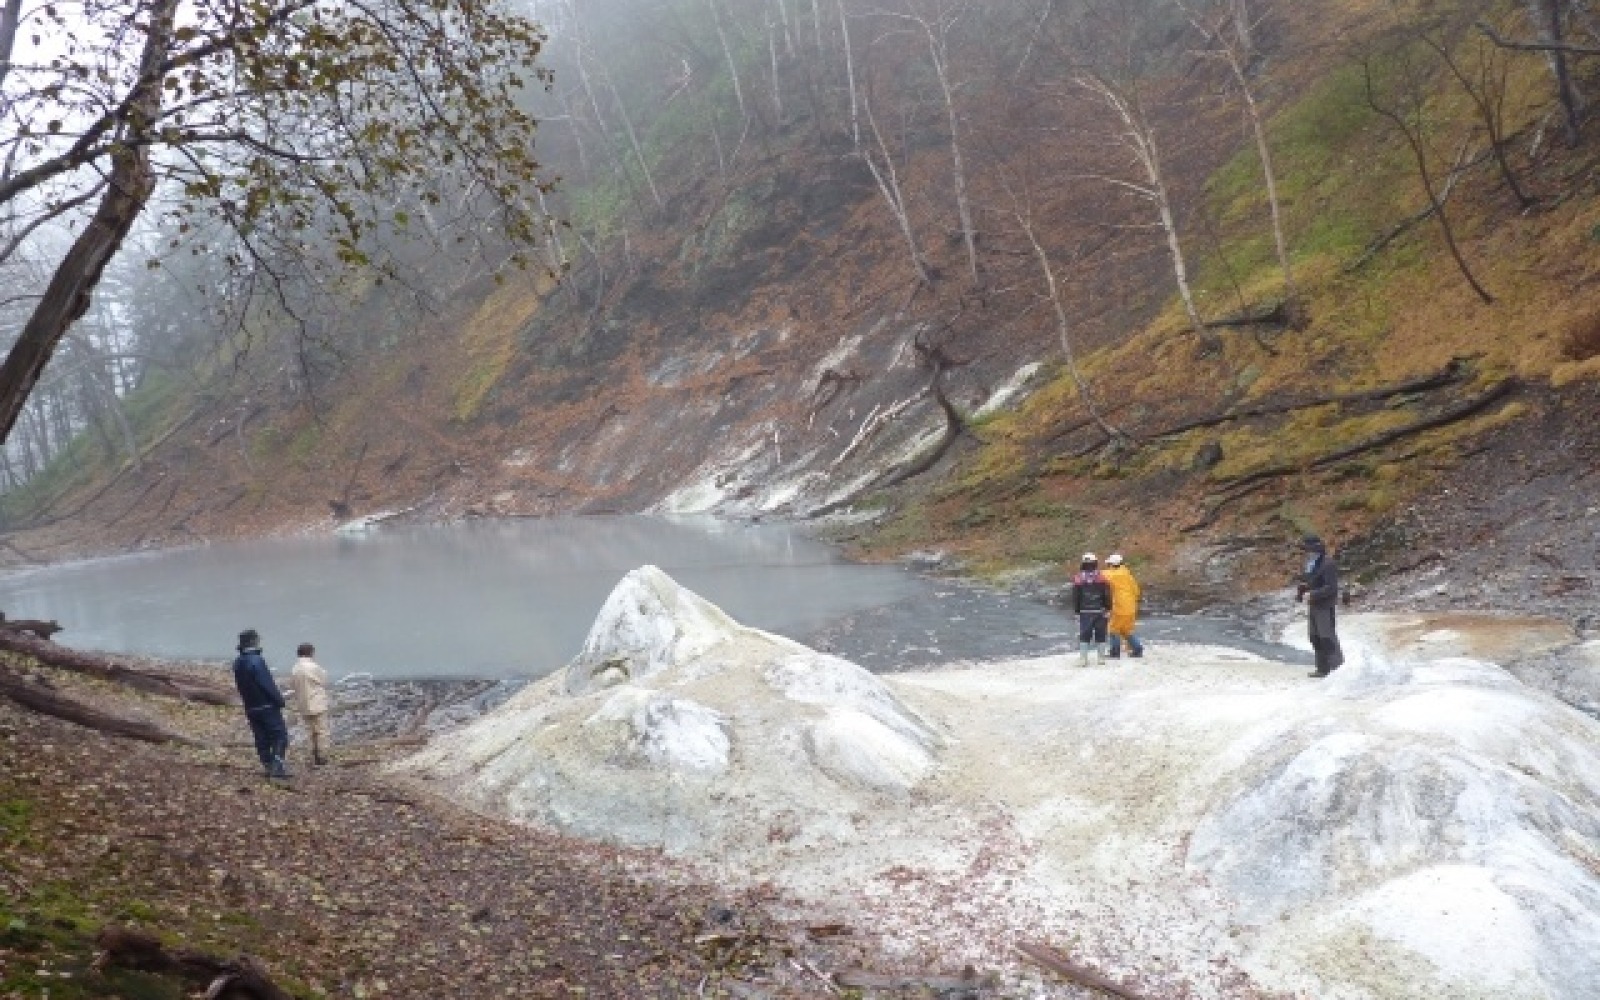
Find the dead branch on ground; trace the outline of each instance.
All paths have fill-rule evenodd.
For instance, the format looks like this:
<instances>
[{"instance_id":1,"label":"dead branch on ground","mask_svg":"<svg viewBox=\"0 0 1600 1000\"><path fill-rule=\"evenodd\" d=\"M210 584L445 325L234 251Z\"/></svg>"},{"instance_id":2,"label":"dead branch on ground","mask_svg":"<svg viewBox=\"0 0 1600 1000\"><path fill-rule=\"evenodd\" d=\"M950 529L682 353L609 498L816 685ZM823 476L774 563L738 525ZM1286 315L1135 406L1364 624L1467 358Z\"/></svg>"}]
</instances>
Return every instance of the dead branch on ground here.
<instances>
[{"instance_id":1,"label":"dead branch on ground","mask_svg":"<svg viewBox=\"0 0 1600 1000\"><path fill-rule=\"evenodd\" d=\"M833 982L843 988L870 990L924 990L939 994L969 992L981 989L992 989L998 987L998 978L992 974L980 974L969 966L960 976L928 974L888 975L871 973L864 970L846 970L834 974Z\"/></svg>"},{"instance_id":2,"label":"dead branch on ground","mask_svg":"<svg viewBox=\"0 0 1600 1000\"><path fill-rule=\"evenodd\" d=\"M1028 942L1019 942L1014 946L1020 954L1033 963L1076 985L1099 991L1124 1000L1146 1000L1145 996L1131 990L1072 959L1058 950L1045 945Z\"/></svg>"},{"instance_id":3,"label":"dead branch on ground","mask_svg":"<svg viewBox=\"0 0 1600 1000\"><path fill-rule=\"evenodd\" d=\"M230 961L189 949L167 949L155 936L130 928L107 925L95 939L101 950L95 961L96 968L112 965L134 970L179 976L195 982L208 984L204 994L207 1000L294 1000L291 996L272 982L260 961L243 953Z\"/></svg>"}]
</instances>

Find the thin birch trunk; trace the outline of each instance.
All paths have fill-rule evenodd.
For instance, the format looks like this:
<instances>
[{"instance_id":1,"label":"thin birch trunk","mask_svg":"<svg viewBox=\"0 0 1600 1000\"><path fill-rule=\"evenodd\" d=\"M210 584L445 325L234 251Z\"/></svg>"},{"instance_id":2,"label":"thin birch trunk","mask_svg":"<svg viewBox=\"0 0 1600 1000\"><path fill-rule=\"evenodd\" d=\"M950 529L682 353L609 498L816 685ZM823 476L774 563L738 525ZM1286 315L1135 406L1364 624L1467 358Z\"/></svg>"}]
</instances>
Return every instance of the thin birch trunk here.
<instances>
[{"instance_id":1,"label":"thin birch trunk","mask_svg":"<svg viewBox=\"0 0 1600 1000\"><path fill-rule=\"evenodd\" d=\"M1091 418L1104 434L1113 440L1126 440L1127 434L1107 421L1093 397L1090 388L1078 366L1073 343L1071 325L1063 303L1058 283L1048 254L1038 239L1029 214L1019 211L1017 217L1040 265L1056 320L1058 336L1066 365L1080 399Z\"/></svg>"},{"instance_id":2,"label":"thin birch trunk","mask_svg":"<svg viewBox=\"0 0 1600 1000\"><path fill-rule=\"evenodd\" d=\"M749 117L736 61L724 27L722 15L717 0L706 0L712 15L717 36L728 66L736 101L741 118L748 120Z\"/></svg>"},{"instance_id":3,"label":"thin birch trunk","mask_svg":"<svg viewBox=\"0 0 1600 1000\"><path fill-rule=\"evenodd\" d=\"M784 112L781 88L781 82L775 26L769 23L768 40L774 109L777 117L781 122Z\"/></svg>"},{"instance_id":4,"label":"thin birch trunk","mask_svg":"<svg viewBox=\"0 0 1600 1000\"><path fill-rule=\"evenodd\" d=\"M637 136L633 123L624 103L608 72L601 66L601 76L610 94L620 116L634 156L657 209L664 209L665 203L655 182L646 157Z\"/></svg>"},{"instance_id":5,"label":"thin birch trunk","mask_svg":"<svg viewBox=\"0 0 1600 1000\"><path fill-rule=\"evenodd\" d=\"M1283 278L1285 303L1292 304L1298 297L1282 219L1282 212L1270 147L1263 118L1247 73L1247 67L1251 57L1251 43L1249 13L1247 0L1230 0L1230 15L1233 40L1229 42L1227 29L1217 32L1220 50L1240 91L1252 132L1262 170L1269 206L1275 250ZM1180 4L1198 29L1205 31L1197 13L1184 4Z\"/></svg>"},{"instance_id":6,"label":"thin birch trunk","mask_svg":"<svg viewBox=\"0 0 1600 1000\"><path fill-rule=\"evenodd\" d=\"M776 0L776 4L784 37L785 53L788 58L793 59L796 53L796 46L793 28L786 0Z\"/></svg>"},{"instance_id":7,"label":"thin birch trunk","mask_svg":"<svg viewBox=\"0 0 1600 1000\"><path fill-rule=\"evenodd\" d=\"M1203 321L1194 296L1168 190L1164 180L1156 137L1135 92L1124 94L1106 80L1092 76L1077 77L1078 84L1101 96L1124 124L1123 142L1143 170L1148 187L1133 187L1154 203L1166 241L1178 290L1191 327L1205 350L1213 351L1221 347L1220 341Z\"/></svg>"},{"instance_id":8,"label":"thin birch trunk","mask_svg":"<svg viewBox=\"0 0 1600 1000\"><path fill-rule=\"evenodd\" d=\"M916 278L920 284L931 284L931 278L914 234L892 155L879 129L869 101L863 101L863 108L877 146L884 160L884 165L881 170L868 149L862 149L861 153L904 238Z\"/></svg>"},{"instance_id":9,"label":"thin birch trunk","mask_svg":"<svg viewBox=\"0 0 1600 1000\"><path fill-rule=\"evenodd\" d=\"M859 117L859 101L848 20L843 0L835 0L840 24L842 41L845 57L852 142L858 150L861 146L861 133Z\"/></svg>"},{"instance_id":10,"label":"thin birch trunk","mask_svg":"<svg viewBox=\"0 0 1600 1000\"><path fill-rule=\"evenodd\" d=\"M969 263L969 275L974 286L979 283L979 276L974 227L967 191L967 181L961 147L959 117L948 73L946 42L944 36L947 27L941 23L938 34L928 22L920 21L928 42L930 57L934 67L946 111L950 140L955 196L963 239Z\"/></svg>"}]
</instances>

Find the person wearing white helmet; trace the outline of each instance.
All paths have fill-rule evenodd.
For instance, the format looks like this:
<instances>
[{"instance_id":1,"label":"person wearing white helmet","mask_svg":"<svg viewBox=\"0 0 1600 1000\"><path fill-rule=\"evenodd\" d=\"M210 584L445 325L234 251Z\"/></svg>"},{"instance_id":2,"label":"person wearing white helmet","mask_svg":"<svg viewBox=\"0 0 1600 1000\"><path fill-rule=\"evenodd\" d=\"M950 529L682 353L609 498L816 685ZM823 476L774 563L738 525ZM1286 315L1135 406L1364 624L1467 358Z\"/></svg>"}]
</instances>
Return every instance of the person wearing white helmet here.
<instances>
[{"instance_id":1,"label":"person wearing white helmet","mask_svg":"<svg viewBox=\"0 0 1600 1000\"><path fill-rule=\"evenodd\" d=\"M1094 553L1088 552L1081 557L1079 572L1073 576L1072 599L1073 610L1078 616L1079 630L1078 634L1080 655L1079 666L1089 666L1089 654L1092 644L1099 662L1104 663L1108 618L1113 613L1113 595L1110 587L1099 570L1098 559Z\"/></svg>"},{"instance_id":2,"label":"person wearing white helmet","mask_svg":"<svg viewBox=\"0 0 1600 1000\"><path fill-rule=\"evenodd\" d=\"M1106 559L1107 567L1102 574L1111 589L1114 610L1110 615L1108 624L1109 642L1109 658L1121 659L1121 643L1125 640L1132 658L1141 658L1143 654L1143 645L1135 634L1136 617L1142 589L1131 571L1126 565L1122 555L1114 553Z\"/></svg>"}]
</instances>

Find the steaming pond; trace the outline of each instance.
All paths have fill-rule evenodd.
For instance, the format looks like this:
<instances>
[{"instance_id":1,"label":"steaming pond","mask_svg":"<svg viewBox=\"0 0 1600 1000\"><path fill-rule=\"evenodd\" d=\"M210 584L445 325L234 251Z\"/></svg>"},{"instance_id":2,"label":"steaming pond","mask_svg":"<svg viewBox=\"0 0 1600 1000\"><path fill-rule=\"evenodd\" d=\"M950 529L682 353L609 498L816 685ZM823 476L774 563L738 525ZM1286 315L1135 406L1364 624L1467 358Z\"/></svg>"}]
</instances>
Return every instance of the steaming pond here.
<instances>
[{"instance_id":1,"label":"steaming pond","mask_svg":"<svg viewBox=\"0 0 1600 1000\"><path fill-rule=\"evenodd\" d=\"M896 567L853 564L793 526L634 516L604 516L383 527L360 535L325 535L216 544L44 567L0 577L0 608L13 618L54 618L67 628L58 638L71 646L204 661L230 658L238 631L251 626L261 631L269 665L286 670L298 642L313 642L321 662L336 676L365 671L386 679L539 677L561 667L576 653L606 596L625 572L652 563L744 622L818 646L879 670L964 658L1031 655L1066 648L1070 626L1064 613L1025 598L914 575ZM1193 620L1153 622L1141 634L1217 640L1223 630L1243 646L1253 644L1235 628Z\"/></svg>"}]
</instances>

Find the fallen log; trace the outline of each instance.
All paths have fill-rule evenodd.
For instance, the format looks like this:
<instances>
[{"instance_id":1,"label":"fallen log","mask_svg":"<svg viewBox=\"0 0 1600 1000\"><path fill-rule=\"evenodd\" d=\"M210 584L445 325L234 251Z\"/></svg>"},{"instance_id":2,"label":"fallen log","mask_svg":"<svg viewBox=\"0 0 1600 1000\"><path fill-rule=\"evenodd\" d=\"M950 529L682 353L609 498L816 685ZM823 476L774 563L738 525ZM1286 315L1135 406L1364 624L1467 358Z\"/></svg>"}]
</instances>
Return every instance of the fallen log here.
<instances>
[{"instance_id":1,"label":"fallen log","mask_svg":"<svg viewBox=\"0 0 1600 1000\"><path fill-rule=\"evenodd\" d=\"M1244 311L1224 317L1208 320L1206 325L1213 328L1235 328L1262 325L1290 326L1291 315L1288 302L1280 301L1267 306Z\"/></svg>"},{"instance_id":2,"label":"fallen log","mask_svg":"<svg viewBox=\"0 0 1600 1000\"><path fill-rule=\"evenodd\" d=\"M236 693L228 685L178 673L149 668L135 668L98 654L76 650L10 630L0 629L0 649L31 657L48 666L83 674L124 685L147 693L208 704L227 706L239 704Z\"/></svg>"},{"instance_id":3,"label":"fallen log","mask_svg":"<svg viewBox=\"0 0 1600 1000\"><path fill-rule=\"evenodd\" d=\"M1125 1000L1147 1000L1144 996L1111 980L1051 947L1036 943L1020 942L1015 945L1017 951L1030 961L1074 984L1098 991Z\"/></svg>"},{"instance_id":4,"label":"fallen log","mask_svg":"<svg viewBox=\"0 0 1600 1000\"><path fill-rule=\"evenodd\" d=\"M1460 383L1466 376L1466 367L1462 359L1453 359L1437 372L1423 377L1370 390L1271 403L1229 411L1184 422L1165 429L1140 436L1141 440L1148 442L1177 436L1190 431L1256 417L1278 415L1319 406L1381 401L1402 395L1437 390Z\"/></svg>"},{"instance_id":5,"label":"fallen log","mask_svg":"<svg viewBox=\"0 0 1600 1000\"><path fill-rule=\"evenodd\" d=\"M1432 416L1392 430L1378 434L1308 462L1298 463L1282 463L1245 475L1222 481L1221 485L1232 490L1260 481L1304 471L1313 471L1377 449L1408 437L1460 421L1476 414L1512 393L1516 387L1516 379L1507 378L1493 385L1482 393Z\"/></svg>"},{"instance_id":6,"label":"fallen log","mask_svg":"<svg viewBox=\"0 0 1600 1000\"><path fill-rule=\"evenodd\" d=\"M1448 425L1474 415L1516 390L1516 380L1508 378L1492 386L1483 393L1433 416L1393 430L1372 436L1355 444L1304 463L1283 463L1242 476L1222 481L1212 506L1200 519L1179 529L1182 533L1192 533L1211 526L1226 506L1265 487L1271 480L1294 474L1320 470L1425 431Z\"/></svg>"},{"instance_id":7,"label":"fallen log","mask_svg":"<svg viewBox=\"0 0 1600 1000\"><path fill-rule=\"evenodd\" d=\"M198 745L196 741L148 722L110 714L61 694L29 679L0 664L0 694L24 708L111 735L158 744L175 743Z\"/></svg>"},{"instance_id":8,"label":"fallen log","mask_svg":"<svg viewBox=\"0 0 1600 1000\"><path fill-rule=\"evenodd\" d=\"M242 954L233 959L225 959L188 949L168 949L152 935L126 927L107 926L97 935L96 942L101 950L94 963L97 969L110 965L138 971L177 976L206 985L205 1000L294 1000L291 996L271 981L264 966L252 956Z\"/></svg>"},{"instance_id":9,"label":"fallen log","mask_svg":"<svg viewBox=\"0 0 1600 1000\"><path fill-rule=\"evenodd\" d=\"M0 631L8 631L22 633L31 633L40 639L49 641L55 633L65 630L54 620L16 619L7 619L2 611L0 614Z\"/></svg>"}]
</instances>

